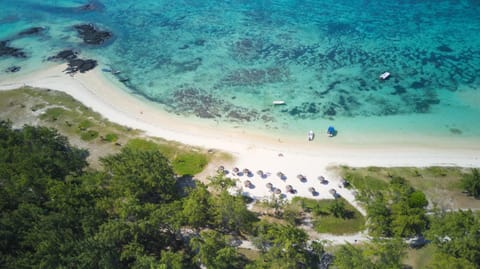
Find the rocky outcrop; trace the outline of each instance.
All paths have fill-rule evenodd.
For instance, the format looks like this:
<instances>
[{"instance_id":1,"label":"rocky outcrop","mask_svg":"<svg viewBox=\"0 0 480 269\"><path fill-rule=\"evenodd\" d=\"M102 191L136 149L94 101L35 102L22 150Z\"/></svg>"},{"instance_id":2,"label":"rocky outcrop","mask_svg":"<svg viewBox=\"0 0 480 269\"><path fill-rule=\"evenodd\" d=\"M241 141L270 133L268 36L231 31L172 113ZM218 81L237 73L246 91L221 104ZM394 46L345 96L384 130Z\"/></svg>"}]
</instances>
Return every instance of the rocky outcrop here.
<instances>
[{"instance_id":1,"label":"rocky outcrop","mask_svg":"<svg viewBox=\"0 0 480 269\"><path fill-rule=\"evenodd\" d=\"M99 30L92 24L82 24L78 25L73 26L77 31L81 38L83 39L84 43L92 45L100 45L104 43L114 35L111 32Z\"/></svg>"},{"instance_id":2,"label":"rocky outcrop","mask_svg":"<svg viewBox=\"0 0 480 269\"><path fill-rule=\"evenodd\" d=\"M89 1L89 2L75 9L78 11L86 12L103 10L104 9L104 5L101 2L93 0L94 1Z\"/></svg>"},{"instance_id":3,"label":"rocky outcrop","mask_svg":"<svg viewBox=\"0 0 480 269\"><path fill-rule=\"evenodd\" d=\"M60 60L69 60L76 59L78 54L79 53L73 50L68 49L60 52L55 55L48 58L47 60L51 61Z\"/></svg>"},{"instance_id":4,"label":"rocky outcrop","mask_svg":"<svg viewBox=\"0 0 480 269\"><path fill-rule=\"evenodd\" d=\"M69 60L67 69L63 71L69 74L73 74L77 72L83 73L93 69L97 66L97 62L96 60L88 59L71 59L73 60Z\"/></svg>"},{"instance_id":5,"label":"rocky outcrop","mask_svg":"<svg viewBox=\"0 0 480 269\"><path fill-rule=\"evenodd\" d=\"M19 35L17 36L24 36L35 35L40 33L44 31L47 28L41 27L32 27L27 29L26 29L17 34Z\"/></svg>"},{"instance_id":6,"label":"rocky outcrop","mask_svg":"<svg viewBox=\"0 0 480 269\"><path fill-rule=\"evenodd\" d=\"M27 57L25 53L22 49L13 47L10 47L8 44L9 41L7 40L5 41L0 41L0 57L5 56L9 56L17 58L25 58Z\"/></svg>"},{"instance_id":7,"label":"rocky outcrop","mask_svg":"<svg viewBox=\"0 0 480 269\"><path fill-rule=\"evenodd\" d=\"M9 67L4 71L8 73L13 73L17 72L21 70L21 67L19 66L11 66Z\"/></svg>"},{"instance_id":8,"label":"rocky outcrop","mask_svg":"<svg viewBox=\"0 0 480 269\"><path fill-rule=\"evenodd\" d=\"M92 59L81 59L77 57L78 52L71 50L63 50L55 55L48 58L49 61L67 61L68 67L63 71L69 74L73 74L77 72L83 73L93 69L97 66L97 61Z\"/></svg>"}]
</instances>

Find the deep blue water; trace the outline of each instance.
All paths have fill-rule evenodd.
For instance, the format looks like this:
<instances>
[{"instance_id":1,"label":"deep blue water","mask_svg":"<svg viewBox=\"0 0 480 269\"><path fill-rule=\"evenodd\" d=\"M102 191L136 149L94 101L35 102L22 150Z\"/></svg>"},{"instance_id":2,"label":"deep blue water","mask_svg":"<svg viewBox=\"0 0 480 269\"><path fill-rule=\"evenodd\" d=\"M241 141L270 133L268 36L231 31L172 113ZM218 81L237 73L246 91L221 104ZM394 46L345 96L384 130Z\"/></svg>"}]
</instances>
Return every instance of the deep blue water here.
<instances>
[{"instance_id":1,"label":"deep blue water","mask_svg":"<svg viewBox=\"0 0 480 269\"><path fill-rule=\"evenodd\" d=\"M101 66L123 71L117 76L133 91L161 104L162 108L172 113L270 130L275 129L292 132L333 124L352 131L371 130L380 132L413 130L424 135L480 137L480 49L480 0L456 1L432 0L418 1L298 0L266 1L244 0L231 1L195 0L172 1L150 0L101 0L91 2L94 10L83 10L79 7L89 2L69 0L0 0L0 40L9 40L9 46L22 49L28 58L23 59L7 56L0 57L0 69L18 64L26 72L44 65L47 58L66 48L78 50L81 56L98 60ZM99 29L113 32L113 37L102 45L86 45L72 27L81 23L92 23ZM19 32L33 26L46 27L45 31L35 35L18 36ZM391 78L381 82L377 77L385 71L392 72ZM285 100L286 106L272 107L272 100Z\"/></svg>"}]
</instances>

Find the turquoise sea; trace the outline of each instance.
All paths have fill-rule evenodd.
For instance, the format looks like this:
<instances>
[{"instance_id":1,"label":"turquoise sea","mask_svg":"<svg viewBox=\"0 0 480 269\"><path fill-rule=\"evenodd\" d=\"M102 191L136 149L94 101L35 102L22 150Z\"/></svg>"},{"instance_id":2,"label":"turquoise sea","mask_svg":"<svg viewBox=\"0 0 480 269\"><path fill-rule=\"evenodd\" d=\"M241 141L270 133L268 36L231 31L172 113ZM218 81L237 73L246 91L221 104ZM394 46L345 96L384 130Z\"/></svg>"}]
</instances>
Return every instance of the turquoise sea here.
<instances>
[{"instance_id":1,"label":"turquoise sea","mask_svg":"<svg viewBox=\"0 0 480 269\"><path fill-rule=\"evenodd\" d=\"M83 57L97 60L100 68L119 70L119 74L104 73L109 79L121 81L131 91L159 104L160 108L175 114L216 124L290 135L305 134L309 129L325 131L329 124L338 128L338 136L350 137L353 142L360 135L369 136L380 133L398 143L416 137L480 141L480 0L387 0L381 1L359 0L201 0L97 0L93 1L67 0L0 0L0 39L8 47L21 49L25 54L25 59L8 55L0 56L0 81L10 76L5 70L13 65L21 67L20 73L30 72L51 64L46 59L65 49L74 49ZM73 26L91 22L97 29L111 32L113 36L101 45L85 44ZM43 27L39 33L23 35L18 34L32 27ZM380 81L378 76L387 70L392 74L388 80ZM273 106L273 100L283 100L287 105Z\"/></svg>"}]
</instances>

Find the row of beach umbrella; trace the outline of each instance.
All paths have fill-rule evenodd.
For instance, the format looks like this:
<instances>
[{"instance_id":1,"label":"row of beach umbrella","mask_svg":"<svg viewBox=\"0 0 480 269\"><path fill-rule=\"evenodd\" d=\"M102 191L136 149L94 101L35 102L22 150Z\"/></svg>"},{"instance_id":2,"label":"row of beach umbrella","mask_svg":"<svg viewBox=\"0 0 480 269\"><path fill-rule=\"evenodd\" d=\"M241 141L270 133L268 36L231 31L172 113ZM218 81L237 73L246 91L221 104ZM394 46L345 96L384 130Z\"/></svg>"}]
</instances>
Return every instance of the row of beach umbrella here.
<instances>
[{"instance_id":1,"label":"row of beach umbrella","mask_svg":"<svg viewBox=\"0 0 480 269\"><path fill-rule=\"evenodd\" d=\"M256 174L261 177L265 177L267 175L262 171L264 170L257 170ZM302 175L303 174L298 174L297 177L300 180L304 182L307 180L306 176ZM248 169L248 168L244 168L241 172L244 174L249 175L253 173ZM282 179L285 179L286 177L284 173L279 171L279 172L276 173L277 176ZM326 183L327 182L324 176L319 176L317 179L322 183ZM238 174L240 171L240 169L238 167L234 167L232 170L233 173ZM219 166L217 170L219 172L224 172L226 171L224 166Z\"/></svg>"},{"instance_id":2,"label":"row of beach umbrella","mask_svg":"<svg viewBox=\"0 0 480 269\"><path fill-rule=\"evenodd\" d=\"M241 171L238 167L234 167L232 170L233 173L237 174L241 172L246 175L250 175L253 173L249 169L245 168ZM273 189L273 183L267 183L266 185L267 189L272 190L277 194L281 194L281 190L277 188ZM328 184L328 182L323 175L316 178L323 184ZM295 190L293 189L292 185L286 185L286 192L290 193L294 193ZM298 174L297 177L301 182L306 182L307 178L302 174ZM249 179L244 182L245 187L249 188L252 186L252 182ZM263 178L267 176L262 170L258 170L256 174ZM279 171L276 175L281 179L286 179L285 174ZM225 173L226 171L224 166L219 166L217 170L219 172ZM317 192L314 187L308 187L308 191L313 194ZM328 192L334 196L338 195L335 190L336 189L332 189Z\"/></svg>"}]
</instances>

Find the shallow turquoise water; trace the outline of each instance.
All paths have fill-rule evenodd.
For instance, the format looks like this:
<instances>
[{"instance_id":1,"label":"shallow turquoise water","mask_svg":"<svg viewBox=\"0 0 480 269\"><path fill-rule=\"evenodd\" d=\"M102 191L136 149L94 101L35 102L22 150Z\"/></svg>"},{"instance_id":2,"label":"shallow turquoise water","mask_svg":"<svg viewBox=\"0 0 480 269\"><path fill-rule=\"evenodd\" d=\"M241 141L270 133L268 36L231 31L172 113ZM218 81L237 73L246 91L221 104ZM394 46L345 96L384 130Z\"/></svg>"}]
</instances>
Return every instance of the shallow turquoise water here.
<instances>
[{"instance_id":1,"label":"shallow turquoise water","mask_svg":"<svg viewBox=\"0 0 480 269\"><path fill-rule=\"evenodd\" d=\"M128 78L125 84L133 91L160 104L162 108L172 113L232 124L241 127L295 133L311 129L325 129L331 123L340 130L339 136L351 132L406 134L414 132L424 136L466 137L480 138L480 6L479 0L461 1L422 1L290 0L264 1L246 0L218 1L104 0L92 2L99 8L92 11L81 11L77 8L87 2L70 0L0 0L0 40L10 39L9 45L24 49L29 58L19 59L6 56L0 58L0 70L17 63L24 72L42 67L46 58L65 48L77 49L83 55L97 59L102 67L109 66L122 71L118 78ZM112 31L115 37L102 46L85 45L73 29L73 24L93 23L100 29ZM33 26L48 27L39 35L17 38L17 32ZM390 80L380 81L377 77L386 70L392 73ZM272 107L272 100L285 100L286 106Z\"/></svg>"}]
</instances>

